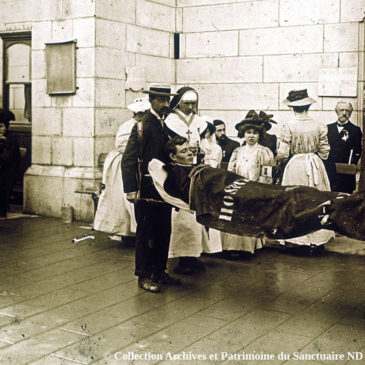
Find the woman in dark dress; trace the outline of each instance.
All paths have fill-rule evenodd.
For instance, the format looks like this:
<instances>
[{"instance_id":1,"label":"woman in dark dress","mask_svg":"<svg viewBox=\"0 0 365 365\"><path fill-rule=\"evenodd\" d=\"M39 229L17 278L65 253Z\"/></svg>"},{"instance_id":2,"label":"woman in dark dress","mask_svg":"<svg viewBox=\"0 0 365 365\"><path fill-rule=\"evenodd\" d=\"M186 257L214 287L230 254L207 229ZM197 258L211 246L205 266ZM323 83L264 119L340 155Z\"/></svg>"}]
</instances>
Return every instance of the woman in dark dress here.
<instances>
[{"instance_id":1,"label":"woman in dark dress","mask_svg":"<svg viewBox=\"0 0 365 365\"><path fill-rule=\"evenodd\" d=\"M18 171L20 162L20 157L19 146L15 135L12 135L9 131L9 121L16 119L13 113L9 111L0 110L0 217L6 217L6 213L8 209L9 201L12 189L16 181Z\"/></svg>"}]
</instances>

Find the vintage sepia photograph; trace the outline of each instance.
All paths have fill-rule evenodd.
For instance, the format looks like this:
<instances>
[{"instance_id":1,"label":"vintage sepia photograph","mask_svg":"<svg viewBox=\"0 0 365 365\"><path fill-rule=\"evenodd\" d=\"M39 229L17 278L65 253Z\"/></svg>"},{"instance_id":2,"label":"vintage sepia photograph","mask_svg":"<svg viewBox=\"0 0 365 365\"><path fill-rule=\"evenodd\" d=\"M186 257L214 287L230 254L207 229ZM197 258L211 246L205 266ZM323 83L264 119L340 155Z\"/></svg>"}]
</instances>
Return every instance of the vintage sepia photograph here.
<instances>
[{"instance_id":1,"label":"vintage sepia photograph","mask_svg":"<svg viewBox=\"0 0 365 365\"><path fill-rule=\"evenodd\" d=\"M340 365L365 364L365 0L0 0L0 365L235 364L260 365Z\"/></svg>"}]
</instances>

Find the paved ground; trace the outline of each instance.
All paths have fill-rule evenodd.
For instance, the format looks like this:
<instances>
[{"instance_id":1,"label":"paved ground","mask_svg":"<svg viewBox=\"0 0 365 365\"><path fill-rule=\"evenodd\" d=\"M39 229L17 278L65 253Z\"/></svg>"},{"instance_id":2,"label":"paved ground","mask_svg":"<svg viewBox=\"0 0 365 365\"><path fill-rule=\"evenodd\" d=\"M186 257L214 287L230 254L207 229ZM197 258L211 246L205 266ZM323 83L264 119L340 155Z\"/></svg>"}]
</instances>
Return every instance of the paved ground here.
<instances>
[{"instance_id":1,"label":"paved ground","mask_svg":"<svg viewBox=\"0 0 365 365\"><path fill-rule=\"evenodd\" d=\"M283 250L267 248L253 258L240 261L229 261L212 257L203 257L208 272L192 277L184 277L184 286L165 289L162 294L150 294L138 289L133 272L133 249L121 247L117 242L109 240L106 235L98 233L95 239L72 244L71 238L86 232L77 222L67 226L59 220L41 217L12 219L0 222L1 275L0 296L0 364L35 364L39 365L60 364L185 364L217 363L232 364L364 364L365 360L352 361L350 356L365 356L365 256L327 252L320 256L305 257ZM362 243L339 237L328 247L336 250L347 245L352 248L349 252L363 252ZM340 360L317 360L315 356L326 355L344 357ZM294 360L311 354L313 360ZM250 356L257 356L258 360L246 360ZM123 356L131 358L120 362ZM262 360L270 356L271 360Z\"/></svg>"}]
</instances>

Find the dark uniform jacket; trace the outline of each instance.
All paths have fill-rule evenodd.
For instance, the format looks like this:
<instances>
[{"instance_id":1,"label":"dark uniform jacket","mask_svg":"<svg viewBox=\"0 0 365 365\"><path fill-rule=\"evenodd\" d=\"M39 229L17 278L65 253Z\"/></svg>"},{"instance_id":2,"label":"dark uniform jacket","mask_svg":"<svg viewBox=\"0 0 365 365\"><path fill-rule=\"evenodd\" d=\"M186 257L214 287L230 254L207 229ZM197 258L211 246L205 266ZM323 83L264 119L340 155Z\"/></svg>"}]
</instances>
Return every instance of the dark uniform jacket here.
<instances>
[{"instance_id":1,"label":"dark uniform jacket","mask_svg":"<svg viewBox=\"0 0 365 365\"><path fill-rule=\"evenodd\" d=\"M218 144L222 149L223 158L222 156L222 162L226 162L228 163L233 152L236 148L240 146L239 142L233 140L227 137L222 141L217 139Z\"/></svg>"},{"instance_id":2,"label":"dark uniform jacket","mask_svg":"<svg viewBox=\"0 0 365 365\"><path fill-rule=\"evenodd\" d=\"M168 136L164 126L162 126L160 121L150 112L142 119L142 149L140 146L140 141L138 140L137 123L134 125L122 159L122 175L124 192L126 193L138 191L137 175L138 167L138 158L142 150L142 161L141 168L142 172L141 197L161 200L159 195L153 184L152 179L149 175L148 170L148 163L154 158L161 160L163 162L167 163L168 161L164 148L168 140Z\"/></svg>"},{"instance_id":3,"label":"dark uniform jacket","mask_svg":"<svg viewBox=\"0 0 365 365\"><path fill-rule=\"evenodd\" d=\"M356 189L356 179L355 175L336 174L335 163L348 163L349 161L351 148L353 151L351 163L357 164L361 155L361 142L362 134L361 129L353 124L349 121L344 126L343 130L339 134L337 126L337 122L328 125L328 140L331 148L327 164L327 170L331 184L331 187L334 191L351 192Z\"/></svg>"}]
</instances>

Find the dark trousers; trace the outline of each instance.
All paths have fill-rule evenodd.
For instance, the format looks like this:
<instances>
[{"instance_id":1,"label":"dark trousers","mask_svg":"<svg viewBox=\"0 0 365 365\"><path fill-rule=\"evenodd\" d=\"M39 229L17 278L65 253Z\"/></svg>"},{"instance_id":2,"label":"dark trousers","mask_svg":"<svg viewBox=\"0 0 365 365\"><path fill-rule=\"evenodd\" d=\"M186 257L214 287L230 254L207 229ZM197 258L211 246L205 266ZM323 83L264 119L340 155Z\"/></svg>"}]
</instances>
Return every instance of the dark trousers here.
<instances>
[{"instance_id":1,"label":"dark trousers","mask_svg":"<svg viewBox=\"0 0 365 365\"><path fill-rule=\"evenodd\" d=\"M135 212L137 224L136 240L135 245L135 275L142 277L148 277L152 274L158 274L164 272L166 269L171 231L171 206L167 204L152 203L140 200L135 205Z\"/></svg>"},{"instance_id":2,"label":"dark trousers","mask_svg":"<svg viewBox=\"0 0 365 365\"><path fill-rule=\"evenodd\" d=\"M5 217L8 208L11 189L11 188L8 175L4 170L0 169L0 217Z\"/></svg>"}]
</instances>

